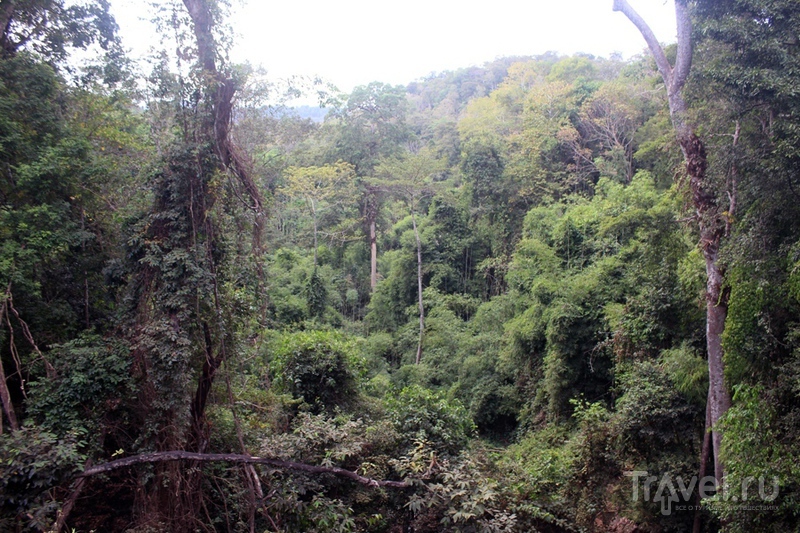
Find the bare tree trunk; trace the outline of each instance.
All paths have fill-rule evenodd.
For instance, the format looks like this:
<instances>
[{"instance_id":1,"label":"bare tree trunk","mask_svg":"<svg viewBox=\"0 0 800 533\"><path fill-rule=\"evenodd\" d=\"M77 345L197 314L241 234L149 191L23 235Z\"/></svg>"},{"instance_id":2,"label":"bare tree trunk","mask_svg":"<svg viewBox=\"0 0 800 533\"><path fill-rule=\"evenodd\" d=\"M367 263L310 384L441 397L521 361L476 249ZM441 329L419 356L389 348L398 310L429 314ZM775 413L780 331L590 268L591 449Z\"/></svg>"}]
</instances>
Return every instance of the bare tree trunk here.
<instances>
[{"instance_id":1,"label":"bare tree trunk","mask_svg":"<svg viewBox=\"0 0 800 533\"><path fill-rule=\"evenodd\" d=\"M701 533L701 506L702 500L700 492L700 486L703 478L706 476L707 466L711 446L710 419L710 410L711 402L709 389L709 398L707 399L706 414L706 419L704 427L704 431L700 466L698 478L697 489L696 506L693 527L693 533Z\"/></svg>"},{"instance_id":2,"label":"bare tree trunk","mask_svg":"<svg viewBox=\"0 0 800 533\"><path fill-rule=\"evenodd\" d=\"M88 271L84 270L84 312L85 326L87 330L90 329L90 307L89 288ZM81 230L85 232L85 210L81 209ZM86 248L85 239L82 237L81 244L81 250L85 255Z\"/></svg>"},{"instance_id":3,"label":"bare tree trunk","mask_svg":"<svg viewBox=\"0 0 800 533\"><path fill-rule=\"evenodd\" d=\"M316 270L318 258L318 226L316 208L315 204L312 198L311 202L313 222L313 244L314 248L313 253L313 265Z\"/></svg>"},{"instance_id":4,"label":"bare tree trunk","mask_svg":"<svg viewBox=\"0 0 800 533\"><path fill-rule=\"evenodd\" d=\"M378 282L377 261L377 220L379 212L379 200L377 188L367 184L365 193L364 214L367 224L369 233L370 251L370 276L371 292L374 292Z\"/></svg>"},{"instance_id":5,"label":"bare tree trunk","mask_svg":"<svg viewBox=\"0 0 800 533\"><path fill-rule=\"evenodd\" d=\"M376 222L373 217L369 222L370 242L371 266L371 290L374 291L377 285L377 243Z\"/></svg>"},{"instance_id":6,"label":"bare tree trunk","mask_svg":"<svg viewBox=\"0 0 800 533\"><path fill-rule=\"evenodd\" d=\"M420 239L414 211L412 208L412 223L416 241L417 251L418 302L419 312L419 323L420 325L418 346L415 360L415 364L420 364L422 355L422 348L424 333L424 307L423 303L422 270L421 239Z\"/></svg>"},{"instance_id":7,"label":"bare tree trunk","mask_svg":"<svg viewBox=\"0 0 800 533\"><path fill-rule=\"evenodd\" d=\"M717 263L717 251L719 243L719 236L717 240L703 250L705 259L708 279L707 284L707 326L706 331L709 369L710 423L712 430L711 437L714 453L714 470L718 488L724 481L724 466L721 460L721 449L722 433L715 428L719 420L731 406L731 397L724 381L724 354L722 344L722 336L727 315L729 291L723 289L724 273Z\"/></svg>"},{"instance_id":8,"label":"bare tree trunk","mask_svg":"<svg viewBox=\"0 0 800 533\"><path fill-rule=\"evenodd\" d=\"M614 0L613 9L621 12L639 29L651 52L666 86L670 113L675 134L683 154L690 182L692 198L699 224L701 249L705 260L707 276L706 301L707 322L706 329L709 375L709 397L710 407L708 411L710 425L713 429L732 402L724 380L724 365L722 339L727 313L728 293L723 288L725 274L718 257L720 241L724 234L725 227L714 196L708 189L706 174L707 158L704 144L697 136L687 116L687 106L681 92L688 78L692 61L691 22L684 0L675 0L678 41L677 55L674 69L670 64L662 47L648 25L626 0ZM715 468L715 477L719 487L723 483L724 466L720 460L721 433L715 429L712 434Z\"/></svg>"}]
</instances>

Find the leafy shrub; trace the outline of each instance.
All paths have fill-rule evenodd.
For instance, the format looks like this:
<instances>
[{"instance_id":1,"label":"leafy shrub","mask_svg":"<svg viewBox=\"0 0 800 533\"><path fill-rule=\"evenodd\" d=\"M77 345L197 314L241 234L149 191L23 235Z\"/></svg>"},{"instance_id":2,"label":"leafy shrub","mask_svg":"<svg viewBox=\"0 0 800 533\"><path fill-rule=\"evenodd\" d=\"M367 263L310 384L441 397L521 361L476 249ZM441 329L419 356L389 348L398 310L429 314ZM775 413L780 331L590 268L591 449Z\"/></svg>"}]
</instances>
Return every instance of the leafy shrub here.
<instances>
[{"instance_id":1,"label":"leafy shrub","mask_svg":"<svg viewBox=\"0 0 800 533\"><path fill-rule=\"evenodd\" d=\"M292 422L292 432L271 435L261 440L261 454L283 459L327 466L338 466L377 479L396 479L398 475L391 465L400 437L389 422L382 420L377 422L342 414L333 417L323 414L300 413ZM378 510L391 514L394 510L386 508L387 494L336 476L307 475L301 472L282 471L270 474L269 483L273 491L270 507L279 512L278 520L283 522L281 531L328 532L363 531L386 531L383 516ZM403 509L400 503L394 509Z\"/></svg>"},{"instance_id":2,"label":"leafy shrub","mask_svg":"<svg viewBox=\"0 0 800 533\"><path fill-rule=\"evenodd\" d=\"M50 355L55 365L58 377L54 379L42 378L30 384L31 392L27 406L29 415L44 427L60 435L73 431L92 433L98 429L104 416L119 407L120 401L133 395L134 386L130 371L131 360L128 347L119 341L108 341L96 335L85 335L80 338L52 348Z\"/></svg>"},{"instance_id":3,"label":"leafy shrub","mask_svg":"<svg viewBox=\"0 0 800 533\"><path fill-rule=\"evenodd\" d=\"M572 531L567 523L557 518L524 492L524 486L516 477L509 479L508 465L496 464L493 459L494 454L480 445L455 457L437 457L427 442L418 440L408 454L393 462L394 468L405 476L419 479L418 490L408 496L406 506L414 515L411 525L411 530L421 532L454 533L479 532L483 533L529 531Z\"/></svg>"},{"instance_id":4,"label":"leafy shrub","mask_svg":"<svg viewBox=\"0 0 800 533\"><path fill-rule=\"evenodd\" d=\"M0 437L0 529L4 531L18 530L11 525L17 523L18 517L27 516L29 520L28 526L33 530L42 531L48 528L52 520L50 514L54 512L57 506L47 493L54 487L66 481L81 469L82 457L76 450L80 443L71 435L61 439L48 432L36 427L27 427Z\"/></svg>"},{"instance_id":5,"label":"leafy shrub","mask_svg":"<svg viewBox=\"0 0 800 533\"><path fill-rule=\"evenodd\" d=\"M453 454L465 447L469 438L475 433L475 426L461 402L446 399L443 394L431 391L420 386L412 385L401 390L398 394L387 397L386 402L389 417L397 431L401 434L409 445L415 440L426 440L439 450Z\"/></svg>"},{"instance_id":6,"label":"leafy shrub","mask_svg":"<svg viewBox=\"0 0 800 533\"><path fill-rule=\"evenodd\" d=\"M616 402L615 426L622 439L626 450L639 452L646 456L655 454L666 447L675 450L686 447L687 453L691 453L691 439L686 438L684 428L699 423L700 409L688 403L685 397L678 392L662 368L650 362L640 362L632 365L619 374L619 388L624 392Z\"/></svg>"},{"instance_id":7,"label":"leafy shrub","mask_svg":"<svg viewBox=\"0 0 800 533\"><path fill-rule=\"evenodd\" d=\"M328 302L328 292L323 280L319 274L318 269L314 268L305 288L305 294L307 302L309 316L315 318L322 318Z\"/></svg>"},{"instance_id":8,"label":"leafy shrub","mask_svg":"<svg viewBox=\"0 0 800 533\"><path fill-rule=\"evenodd\" d=\"M358 388L358 379L364 366L363 359L357 355L357 347L355 343L339 333L327 331L307 331L282 334L274 343L271 367L275 385L280 389L305 402L316 412L345 404L354 397Z\"/></svg>"}]
</instances>

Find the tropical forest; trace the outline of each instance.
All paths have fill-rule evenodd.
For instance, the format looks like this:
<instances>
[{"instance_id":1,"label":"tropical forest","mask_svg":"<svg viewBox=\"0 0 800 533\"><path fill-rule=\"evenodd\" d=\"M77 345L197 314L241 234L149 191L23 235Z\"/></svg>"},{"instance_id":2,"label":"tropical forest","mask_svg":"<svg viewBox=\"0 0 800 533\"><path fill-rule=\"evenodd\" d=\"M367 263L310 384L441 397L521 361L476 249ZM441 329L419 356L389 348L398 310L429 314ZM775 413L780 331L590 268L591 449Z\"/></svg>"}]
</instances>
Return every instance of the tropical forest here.
<instances>
[{"instance_id":1,"label":"tropical forest","mask_svg":"<svg viewBox=\"0 0 800 533\"><path fill-rule=\"evenodd\" d=\"M800 529L800 3L795 0L673 0L677 40L663 44L628 0L607 0L607 9L636 32L641 53L632 57L552 53L510 57L436 73L397 85L377 80L344 92L322 79L277 80L259 67L234 62L228 52L236 38L228 0L162 0L149 2L153 25L162 37L145 65L130 58L108 0L0 0L0 532L256 533L611 532L786 532ZM292 105L299 95L313 98L315 105Z\"/></svg>"}]
</instances>

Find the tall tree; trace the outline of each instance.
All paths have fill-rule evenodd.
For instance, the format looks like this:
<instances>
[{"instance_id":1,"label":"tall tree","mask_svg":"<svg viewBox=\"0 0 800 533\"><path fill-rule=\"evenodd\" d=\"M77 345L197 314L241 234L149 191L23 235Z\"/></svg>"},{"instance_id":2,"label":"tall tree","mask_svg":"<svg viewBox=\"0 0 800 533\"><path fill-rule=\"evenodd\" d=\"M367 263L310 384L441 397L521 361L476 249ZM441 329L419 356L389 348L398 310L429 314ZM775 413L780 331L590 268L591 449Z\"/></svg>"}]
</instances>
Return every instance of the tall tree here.
<instances>
[{"instance_id":1,"label":"tall tree","mask_svg":"<svg viewBox=\"0 0 800 533\"><path fill-rule=\"evenodd\" d=\"M726 216L719 207L716 196L706 175L707 159L705 145L696 133L696 129L689 116L688 108L683 92L690 73L693 53L692 44L692 25L686 0L675 0L678 39L676 60L674 66L670 63L664 50L646 21L624 0L614 0L613 9L622 12L637 28L645 39L666 87L670 114L676 138L683 154L700 235L700 246L706 265L706 337L709 375L708 410L714 454L715 476L719 486L723 483L724 470L720 455L722 435L716 424L731 405L731 397L725 382L724 359L722 340L728 308L729 291L724 288L725 271L720 261L719 248L726 229L726 217L730 216L735 204L735 196L731 197L731 205Z\"/></svg>"},{"instance_id":2,"label":"tall tree","mask_svg":"<svg viewBox=\"0 0 800 533\"><path fill-rule=\"evenodd\" d=\"M411 136L411 131L407 123L408 103L405 89L401 86L393 86L377 82L373 82L365 86L356 87L343 107L333 112L331 124L335 126L334 141L329 156L334 160L344 160L354 165L357 175L361 177L371 177L374 173L375 166L380 159L398 155ZM362 215L366 226L370 249L370 275L371 289L374 291L378 278L377 265L377 226L383 201L379 189L372 187L366 182L362 182Z\"/></svg>"},{"instance_id":3,"label":"tall tree","mask_svg":"<svg viewBox=\"0 0 800 533\"><path fill-rule=\"evenodd\" d=\"M263 204L259 193L250 176L248 162L236 149L229 134L234 96L242 81L236 70L225 64L217 35L224 7L214 0L183 0L191 37L186 37L185 15L174 17L176 34L193 42L197 60L181 86L189 89L179 110L182 129L165 154L153 175L154 204L138 235L134 236L131 256L135 258L132 301L136 302L133 326L136 365L143 383L140 394L149 438L143 441L144 446L161 450L187 449L200 452L207 450L210 429L206 421L206 407L217 373L234 351L229 318L222 311L227 298L223 289L226 249L219 223L226 187L220 185L220 177L228 177L227 183L238 188L237 197L246 197L250 208L259 213ZM155 483L142 493L143 521L153 519L174 531L189 530L192 518L199 510L199 476L165 468L157 470ZM256 487L249 472L245 477L253 499ZM176 16L182 10L174 4Z\"/></svg>"},{"instance_id":4,"label":"tall tree","mask_svg":"<svg viewBox=\"0 0 800 533\"><path fill-rule=\"evenodd\" d=\"M291 167L286 170L287 182L283 190L287 196L301 198L305 203L312 216L313 232L313 266L317 268L317 262L319 219L321 212L329 208L338 201L344 201L351 200L354 192L354 181L355 175L353 165L341 162L331 165L304 167Z\"/></svg>"},{"instance_id":5,"label":"tall tree","mask_svg":"<svg viewBox=\"0 0 800 533\"><path fill-rule=\"evenodd\" d=\"M437 185L434 179L444 171L444 162L424 151L417 154L406 154L401 157L384 160L376 169L377 179L372 182L395 195L405 203L410 212L416 245L417 263L417 288L419 319L419 335L415 363L420 364L422 356L425 325L425 316L423 300L423 279L422 246L417 222L421 201L435 192Z\"/></svg>"}]
</instances>

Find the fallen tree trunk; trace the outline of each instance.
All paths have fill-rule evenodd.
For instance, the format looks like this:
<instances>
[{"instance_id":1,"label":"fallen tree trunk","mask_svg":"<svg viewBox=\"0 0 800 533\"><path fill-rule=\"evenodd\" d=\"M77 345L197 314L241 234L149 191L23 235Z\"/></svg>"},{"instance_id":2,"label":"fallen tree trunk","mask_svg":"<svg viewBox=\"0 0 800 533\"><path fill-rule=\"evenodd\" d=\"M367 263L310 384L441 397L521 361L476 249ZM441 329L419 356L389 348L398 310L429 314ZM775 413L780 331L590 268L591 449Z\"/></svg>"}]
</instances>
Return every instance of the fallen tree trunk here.
<instances>
[{"instance_id":1,"label":"fallen tree trunk","mask_svg":"<svg viewBox=\"0 0 800 533\"><path fill-rule=\"evenodd\" d=\"M90 467L84 470L78 477L83 478L109 472L138 464L176 461L225 462L251 464L262 464L278 468L314 474L331 474L350 479L361 484L374 487L408 488L412 484L406 481L378 480L360 475L353 471L337 467L329 467L312 465L290 461L239 454L223 454L197 453L177 450L173 451L146 453L115 460Z\"/></svg>"}]
</instances>

